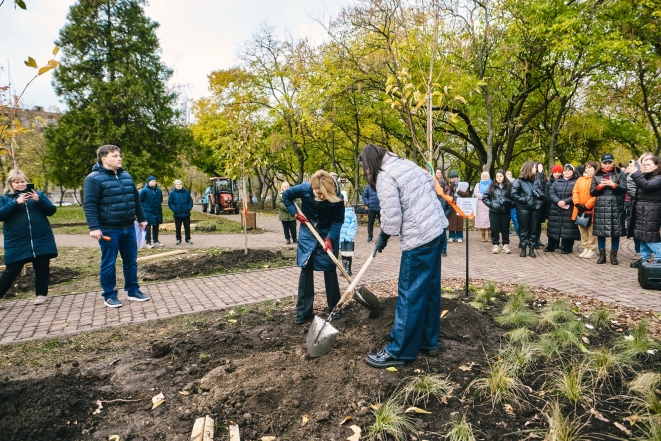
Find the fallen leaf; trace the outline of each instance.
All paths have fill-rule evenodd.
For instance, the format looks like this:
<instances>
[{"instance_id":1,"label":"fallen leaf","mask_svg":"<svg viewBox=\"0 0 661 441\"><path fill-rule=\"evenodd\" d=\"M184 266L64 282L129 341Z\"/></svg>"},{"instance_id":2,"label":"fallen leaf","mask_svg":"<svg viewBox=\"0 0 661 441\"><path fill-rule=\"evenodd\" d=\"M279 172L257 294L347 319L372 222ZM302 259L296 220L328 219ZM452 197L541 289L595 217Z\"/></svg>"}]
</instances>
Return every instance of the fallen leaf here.
<instances>
[{"instance_id":1,"label":"fallen leaf","mask_svg":"<svg viewBox=\"0 0 661 441\"><path fill-rule=\"evenodd\" d=\"M448 312L448 310L443 310L440 317L443 318Z\"/></svg>"},{"instance_id":2,"label":"fallen leaf","mask_svg":"<svg viewBox=\"0 0 661 441\"><path fill-rule=\"evenodd\" d=\"M153 397L152 398L152 402L153 404L151 410L152 410L161 405L165 400L165 398L162 392L157 395Z\"/></svg>"},{"instance_id":3,"label":"fallen leaf","mask_svg":"<svg viewBox=\"0 0 661 441\"><path fill-rule=\"evenodd\" d=\"M614 422L614 425L619 429L629 436L633 435L632 434L632 432L626 428L626 427L621 424L617 422Z\"/></svg>"},{"instance_id":4,"label":"fallen leaf","mask_svg":"<svg viewBox=\"0 0 661 441\"><path fill-rule=\"evenodd\" d=\"M470 362L463 366L458 367L463 371L471 371L473 366L477 365L477 363L471 362Z\"/></svg>"},{"instance_id":5,"label":"fallen leaf","mask_svg":"<svg viewBox=\"0 0 661 441\"><path fill-rule=\"evenodd\" d=\"M398 371L396 367L391 366L389 367L388 367L384 370L391 372L396 372Z\"/></svg>"},{"instance_id":6,"label":"fallen leaf","mask_svg":"<svg viewBox=\"0 0 661 441\"><path fill-rule=\"evenodd\" d=\"M586 344L590 344L590 340L586 337L584 337L586 336L582 337L582 341Z\"/></svg>"},{"instance_id":7,"label":"fallen leaf","mask_svg":"<svg viewBox=\"0 0 661 441\"><path fill-rule=\"evenodd\" d=\"M505 412L509 415L514 416L515 416L515 413L513 407L509 404L505 404L504 407Z\"/></svg>"},{"instance_id":8,"label":"fallen leaf","mask_svg":"<svg viewBox=\"0 0 661 441\"><path fill-rule=\"evenodd\" d=\"M121 441L120 436L118 435L110 435L108 439L108 441Z\"/></svg>"},{"instance_id":9,"label":"fallen leaf","mask_svg":"<svg viewBox=\"0 0 661 441\"><path fill-rule=\"evenodd\" d=\"M346 415L342 422L338 425L342 425L344 424L348 421L352 419L352 417L348 415Z\"/></svg>"},{"instance_id":10,"label":"fallen leaf","mask_svg":"<svg viewBox=\"0 0 661 441\"><path fill-rule=\"evenodd\" d=\"M235 319L228 319L228 321L227 319L228 323L233 323L231 324L237 323L237 320Z\"/></svg>"},{"instance_id":11,"label":"fallen leaf","mask_svg":"<svg viewBox=\"0 0 661 441\"><path fill-rule=\"evenodd\" d=\"M308 415L306 414L305 413L302 417L302 420L301 425L305 425L310 419Z\"/></svg>"},{"instance_id":12,"label":"fallen leaf","mask_svg":"<svg viewBox=\"0 0 661 441\"><path fill-rule=\"evenodd\" d=\"M427 411L427 410L416 407L410 407L405 410L405 413L416 412L414 413L425 414L431 414L432 412Z\"/></svg>"},{"instance_id":13,"label":"fallen leaf","mask_svg":"<svg viewBox=\"0 0 661 441\"><path fill-rule=\"evenodd\" d=\"M103 409L102 402L99 400L97 400L96 403L98 407L97 409L93 411L93 414L99 414L101 413L101 409Z\"/></svg>"},{"instance_id":14,"label":"fallen leaf","mask_svg":"<svg viewBox=\"0 0 661 441\"><path fill-rule=\"evenodd\" d=\"M62 326L63 328L68 326L68 323L63 323Z\"/></svg>"},{"instance_id":15,"label":"fallen leaf","mask_svg":"<svg viewBox=\"0 0 661 441\"><path fill-rule=\"evenodd\" d=\"M186 396L190 394L188 391L179 391L179 394L184 395Z\"/></svg>"},{"instance_id":16,"label":"fallen leaf","mask_svg":"<svg viewBox=\"0 0 661 441\"><path fill-rule=\"evenodd\" d=\"M595 329L593 325L589 324L585 324L585 327L589 329L593 330Z\"/></svg>"},{"instance_id":17,"label":"fallen leaf","mask_svg":"<svg viewBox=\"0 0 661 441\"><path fill-rule=\"evenodd\" d=\"M452 412L451 411L450 416L453 416L459 414L459 412Z\"/></svg>"},{"instance_id":18,"label":"fallen leaf","mask_svg":"<svg viewBox=\"0 0 661 441\"><path fill-rule=\"evenodd\" d=\"M633 426L638 422L642 420L639 416L634 414L635 415L628 416L630 417L623 418L623 421L628 421L630 424L630 426Z\"/></svg>"},{"instance_id":19,"label":"fallen leaf","mask_svg":"<svg viewBox=\"0 0 661 441\"><path fill-rule=\"evenodd\" d=\"M447 397L444 396L440 398L440 402L447 405Z\"/></svg>"},{"instance_id":20,"label":"fallen leaf","mask_svg":"<svg viewBox=\"0 0 661 441\"><path fill-rule=\"evenodd\" d=\"M419 374L423 373L424 371L420 369L416 369L415 368L414 373Z\"/></svg>"},{"instance_id":21,"label":"fallen leaf","mask_svg":"<svg viewBox=\"0 0 661 441\"><path fill-rule=\"evenodd\" d=\"M354 433L353 435L347 438L347 441L359 441L360 439L361 431L360 427L356 426L357 425L353 425L349 427Z\"/></svg>"},{"instance_id":22,"label":"fallen leaf","mask_svg":"<svg viewBox=\"0 0 661 441\"><path fill-rule=\"evenodd\" d=\"M370 405L369 407L374 410L378 410L382 407L382 403L378 403L376 404Z\"/></svg>"},{"instance_id":23,"label":"fallen leaf","mask_svg":"<svg viewBox=\"0 0 661 441\"><path fill-rule=\"evenodd\" d=\"M591 410L590 408L590 413L597 419L604 422L608 422L610 421L606 418L599 412L593 408Z\"/></svg>"},{"instance_id":24,"label":"fallen leaf","mask_svg":"<svg viewBox=\"0 0 661 441\"><path fill-rule=\"evenodd\" d=\"M274 436L265 436L260 438L260 441L276 441L276 437Z\"/></svg>"}]
</instances>

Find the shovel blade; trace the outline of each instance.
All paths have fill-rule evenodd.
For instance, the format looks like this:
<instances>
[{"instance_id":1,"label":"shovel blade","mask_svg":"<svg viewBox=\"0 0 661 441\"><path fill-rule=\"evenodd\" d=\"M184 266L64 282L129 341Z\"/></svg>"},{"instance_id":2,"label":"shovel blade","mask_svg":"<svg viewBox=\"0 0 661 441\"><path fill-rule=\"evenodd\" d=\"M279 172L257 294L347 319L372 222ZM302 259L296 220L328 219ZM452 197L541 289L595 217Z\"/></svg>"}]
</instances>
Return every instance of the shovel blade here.
<instances>
[{"instance_id":1,"label":"shovel blade","mask_svg":"<svg viewBox=\"0 0 661 441\"><path fill-rule=\"evenodd\" d=\"M339 332L339 331L328 322L316 315L307 334L306 343L307 349L310 356L315 358L324 355L329 352L332 347Z\"/></svg>"}]
</instances>

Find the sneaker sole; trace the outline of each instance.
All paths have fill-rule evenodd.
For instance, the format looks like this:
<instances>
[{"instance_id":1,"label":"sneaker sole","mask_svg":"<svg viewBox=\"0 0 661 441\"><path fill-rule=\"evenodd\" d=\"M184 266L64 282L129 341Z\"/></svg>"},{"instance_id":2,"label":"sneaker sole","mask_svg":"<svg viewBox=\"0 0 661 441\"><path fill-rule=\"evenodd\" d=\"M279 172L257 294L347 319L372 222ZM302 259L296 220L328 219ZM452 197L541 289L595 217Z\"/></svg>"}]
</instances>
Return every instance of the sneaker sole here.
<instances>
[{"instance_id":1,"label":"sneaker sole","mask_svg":"<svg viewBox=\"0 0 661 441\"><path fill-rule=\"evenodd\" d=\"M112 308L118 308L124 305L121 304L117 305L111 305L104 301L104 305L107 307Z\"/></svg>"},{"instance_id":2,"label":"sneaker sole","mask_svg":"<svg viewBox=\"0 0 661 441\"><path fill-rule=\"evenodd\" d=\"M404 367L406 362L402 361L393 361L381 363L380 362L376 362L368 357L364 359L365 363L372 367L378 368L397 367Z\"/></svg>"},{"instance_id":3,"label":"sneaker sole","mask_svg":"<svg viewBox=\"0 0 661 441\"><path fill-rule=\"evenodd\" d=\"M130 301L135 301L142 302L150 300L150 297L148 297L144 299L142 299L130 296L127 296L127 299Z\"/></svg>"}]
</instances>

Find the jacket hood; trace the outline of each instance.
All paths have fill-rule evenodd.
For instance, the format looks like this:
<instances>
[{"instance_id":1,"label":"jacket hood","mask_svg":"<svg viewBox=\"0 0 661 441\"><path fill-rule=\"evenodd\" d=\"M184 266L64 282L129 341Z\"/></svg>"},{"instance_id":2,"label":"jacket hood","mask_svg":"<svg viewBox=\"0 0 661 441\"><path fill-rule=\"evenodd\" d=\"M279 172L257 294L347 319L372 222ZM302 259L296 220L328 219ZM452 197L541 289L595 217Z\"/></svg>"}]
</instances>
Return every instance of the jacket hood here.
<instances>
[{"instance_id":1,"label":"jacket hood","mask_svg":"<svg viewBox=\"0 0 661 441\"><path fill-rule=\"evenodd\" d=\"M147 178L145 186L149 187L149 182L153 180L157 180L157 178L152 175L149 175Z\"/></svg>"},{"instance_id":2,"label":"jacket hood","mask_svg":"<svg viewBox=\"0 0 661 441\"><path fill-rule=\"evenodd\" d=\"M116 172L112 170L106 168L102 166L101 162L99 161L92 167L92 171L100 171L108 173L117 174L121 174L124 170L124 169L120 167Z\"/></svg>"}]
</instances>

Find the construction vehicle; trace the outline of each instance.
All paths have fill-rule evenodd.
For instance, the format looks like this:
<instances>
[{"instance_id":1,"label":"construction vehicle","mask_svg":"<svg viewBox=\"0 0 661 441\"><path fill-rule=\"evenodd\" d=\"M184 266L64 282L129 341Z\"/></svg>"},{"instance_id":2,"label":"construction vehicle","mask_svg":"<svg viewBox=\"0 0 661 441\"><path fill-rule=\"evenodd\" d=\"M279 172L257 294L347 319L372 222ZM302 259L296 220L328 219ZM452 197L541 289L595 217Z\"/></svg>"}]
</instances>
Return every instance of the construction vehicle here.
<instances>
[{"instance_id":1,"label":"construction vehicle","mask_svg":"<svg viewBox=\"0 0 661 441\"><path fill-rule=\"evenodd\" d=\"M208 195L208 212L217 215L221 213L231 213L238 214L239 212L238 202L239 196L239 191L238 186L235 181L228 177L214 177L210 179L211 183L211 189Z\"/></svg>"}]
</instances>

